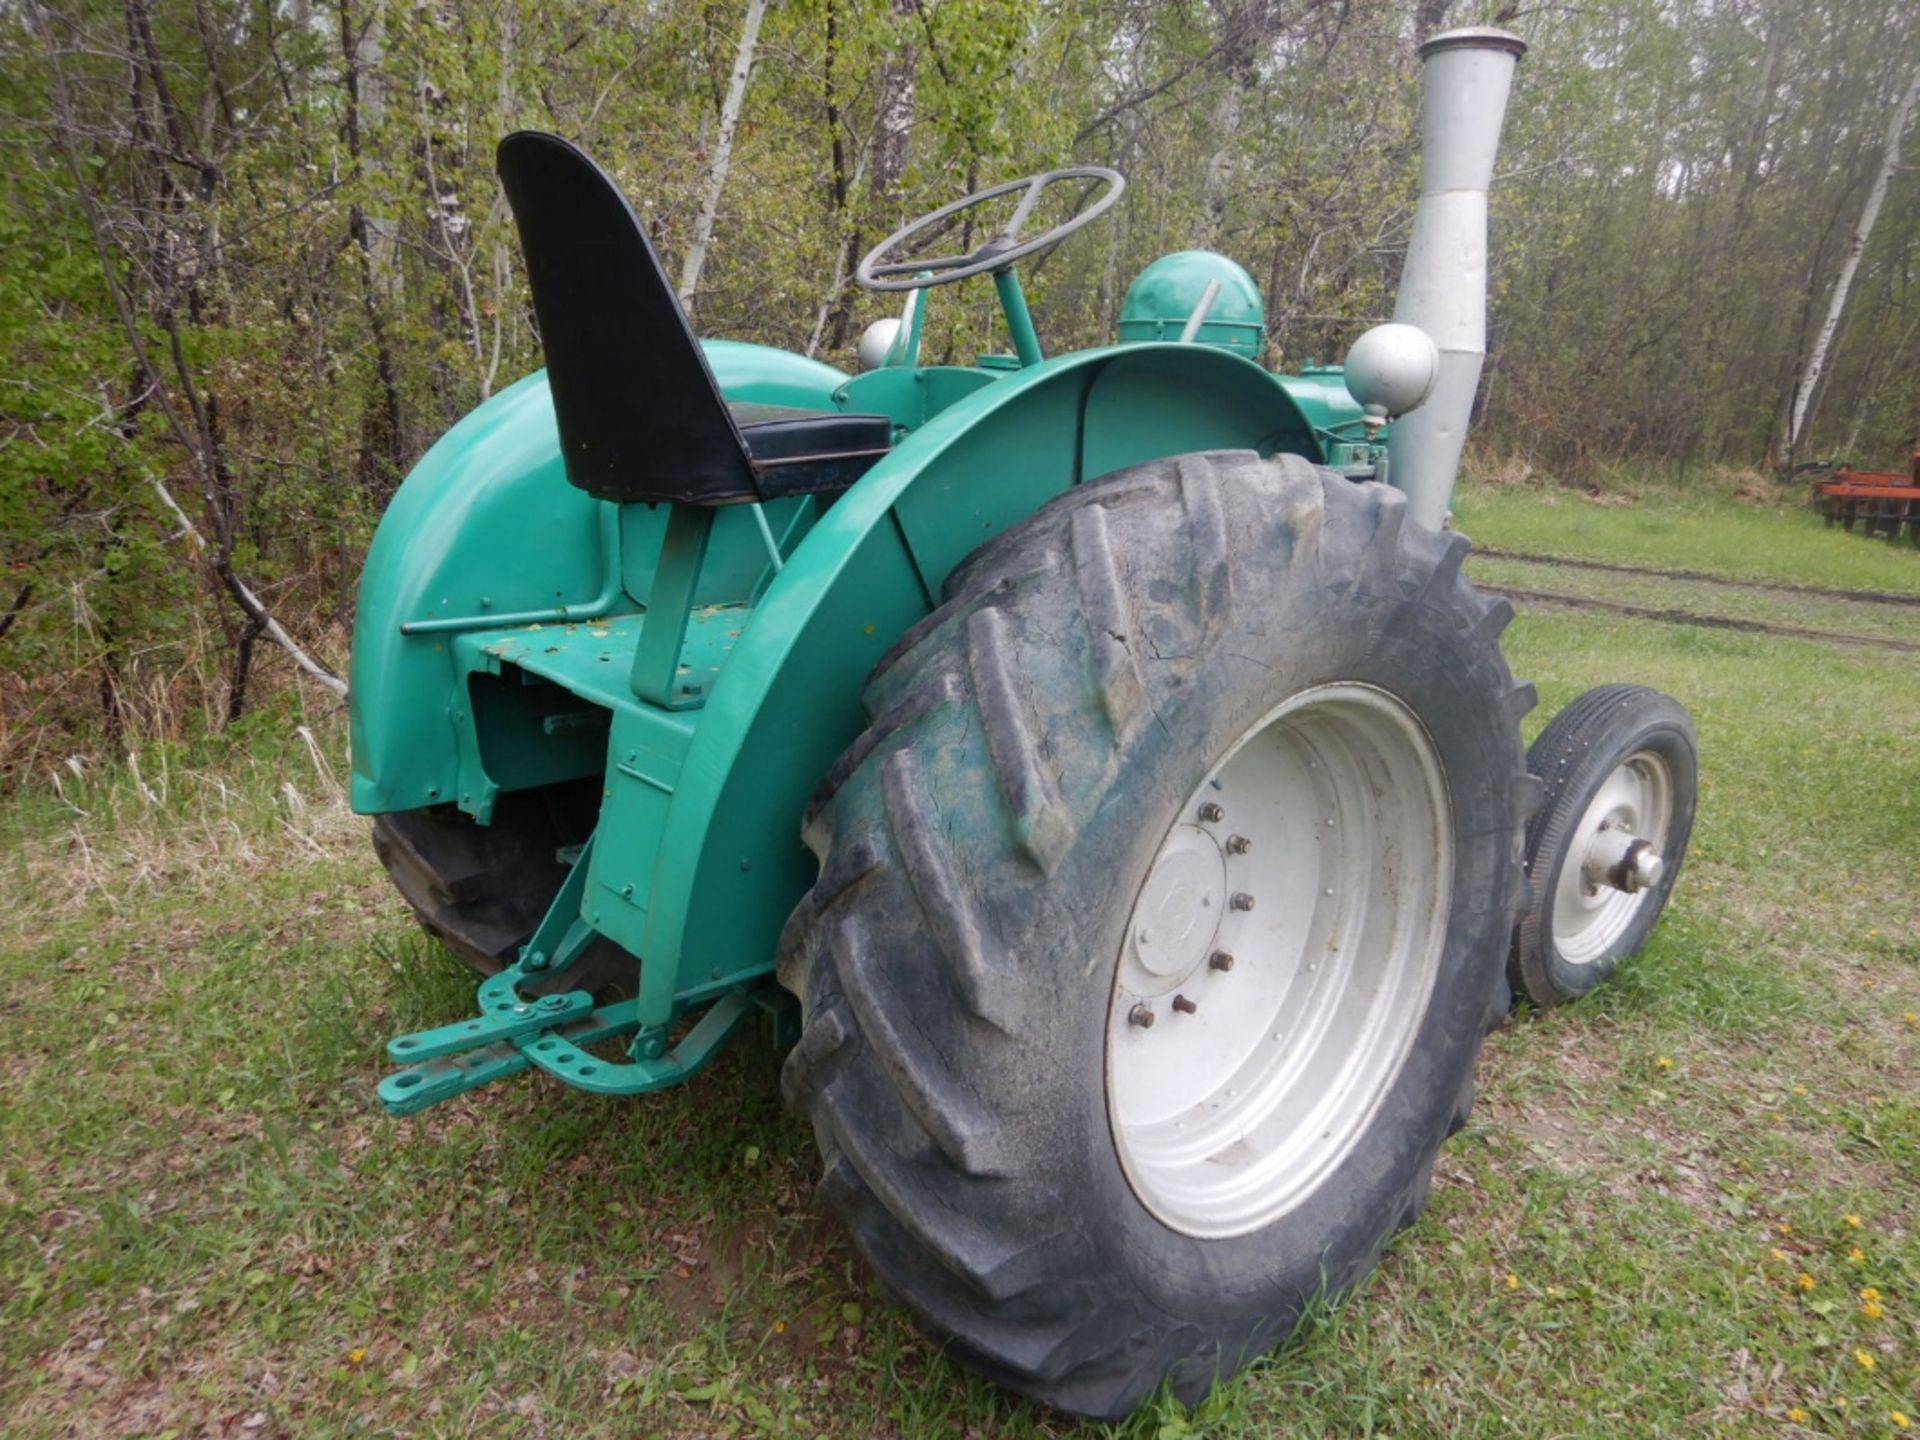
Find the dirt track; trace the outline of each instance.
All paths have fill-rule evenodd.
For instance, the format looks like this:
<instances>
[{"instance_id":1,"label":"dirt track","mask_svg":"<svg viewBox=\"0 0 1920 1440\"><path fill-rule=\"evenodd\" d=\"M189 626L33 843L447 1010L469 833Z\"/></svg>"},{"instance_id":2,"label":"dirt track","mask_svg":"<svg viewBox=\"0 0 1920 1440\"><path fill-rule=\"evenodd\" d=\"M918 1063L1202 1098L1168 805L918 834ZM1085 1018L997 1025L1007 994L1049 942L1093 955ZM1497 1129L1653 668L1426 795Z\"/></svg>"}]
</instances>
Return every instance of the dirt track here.
<instances>
[{"instance_id":1,"label":"dirt track","mask_svg":"<svg viewBox=\"0 0 1920 1440\"><path fill-rule=\"evenodd\" d=\"M1700 583L1730 588L1778 592L1869 603L1920 608L1920 594L1870 590L1856 590L1789 583L1737 579L1699 571L1637 567L1610 562L1475 546L1473 555L1484 558ZM1777 629L1770 626L1741 624L1730 628ZM1789 628L1785 633L1821 634L1813 631L1797 632Z\"/></svg>"},{"instance_id":2,"label":"dirt track","mask_svg":"<svg viewBox=\"0 0 1920 1440\"><path fill-rule=\"evenodd\" d=\"M1546 604L1578 609L1601 610L1655 621L1742 632L1769 634L1826 642L1882 648L1909 653L1920 653L1920 642L1773 623L1762 621L1632 604L1558 592L1521 588L1476 581L1476 588L1524 604ZM1479 550L1479 554L1508 559L1538 559L1551 564L1576 564L1581 563ZM1679 572L1639 571L1649 575L1670 574L1677 578L1702 579ZM1823 596L1847 595L1839 591L1816 591ZM1809 587L1758 586L1767 589L1801 589ZM1593 568L1624 570L1628 567L1598 566Z\"/></svg>"}]
</instances>

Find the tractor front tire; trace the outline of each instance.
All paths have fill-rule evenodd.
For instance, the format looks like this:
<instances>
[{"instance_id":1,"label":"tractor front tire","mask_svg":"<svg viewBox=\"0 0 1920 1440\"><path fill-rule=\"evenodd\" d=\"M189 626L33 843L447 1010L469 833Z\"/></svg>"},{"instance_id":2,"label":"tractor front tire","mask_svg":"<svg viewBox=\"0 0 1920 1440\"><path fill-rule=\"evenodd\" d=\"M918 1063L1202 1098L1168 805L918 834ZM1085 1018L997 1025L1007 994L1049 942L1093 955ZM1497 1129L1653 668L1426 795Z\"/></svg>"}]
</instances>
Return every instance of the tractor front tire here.
<instances>
[{"instance_id":1,"label":"tractor front tire","mask_svg":"<svg viewBox=\"0 0 1920 1440\"><path fill-rule=\"evenodd\" d=\"M1610 979L1621 961L1640 952L1652 934L1676 885L1693 826L1698 789L1698 740L1691 716L1677 700L1647 686L1613 683L1586 691L1554 716L1528 751L1528 766L1544 785L1542 804L1527 826L1525 859L1532 889L1514 938L1509 976L1514 989L1542 1009L1581 998ZM1608 833L1632 835L1661 858L1659 875L1630 893L1609 882L1604 863L1619 851L1618 841L1608 848Z\"/></svg>"},{"instance_id":2,"label":"tractor front tire","mask_svg":"<svg viewBox=\"0 0 1920 1440\"><path fill-rule=\"evenodd\" d=\"M1517 729L1533 689L1514 681L1497 643L1511 607L1476 593L1459 573L1466 541L1409 524L1398 491L1350 482L1295 458L1222 451L1151 463L1078 487L974 553L946 582L946 602L882 659L863 697L874 724L821 782L803 828L822 870L781 937L780 980L803 1000L804 1032L782 1075L787 1101L811 1118L825 1163L819 1190L887 1286L954 1357L1018 1392L1067 1411L1111 1419L1130 1413L1166 1381L1185 1403L1286 1337L1314 1297L1351 1287L1424 1204L1436 1151L1467 1116L1480 1040L1508 1009L1505 951L1524 892L1519 843L1534 794Z\"/></svg>"}]
</instances>

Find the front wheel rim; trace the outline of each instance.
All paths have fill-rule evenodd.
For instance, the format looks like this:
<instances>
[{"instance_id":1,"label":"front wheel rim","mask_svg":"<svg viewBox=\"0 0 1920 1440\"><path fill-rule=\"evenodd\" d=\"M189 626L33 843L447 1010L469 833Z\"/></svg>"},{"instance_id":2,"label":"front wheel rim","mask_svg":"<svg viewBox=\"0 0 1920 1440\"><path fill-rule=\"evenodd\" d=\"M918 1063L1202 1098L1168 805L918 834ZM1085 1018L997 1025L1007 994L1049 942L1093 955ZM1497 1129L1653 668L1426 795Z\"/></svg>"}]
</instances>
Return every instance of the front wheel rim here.
<instances>
[{"instance_id":1,"label":"front wheel rim","mask_svg":"<svg viewBox=\"0 0 1920 1440\"><path fill-rule=\"evenodd\" d=\"M1260 1230L1307 1200L1348 1156L1391 1091L1429 1008L1445 944L1454 868L1452 807L1440 758L1424 726L1401 700L1373 686L1345 682L1306 690L1274 708L1239 737L1188 800L1164 838L1135 900L1117 966L1107 1026L1106 1095L1118 1155L1136 1197L1165 1225L1195 1237L1218 1238Z\"/></svg>"},{"instance_id":2,"label":"front wheel rim","mask_svg":"<svg viewBox=\"0 0 1920 1440\"><path fill-rule=\"evenodd\" d=\"M1665 855L1673 820L1675 787L1672 769L1666 758L1651 749L1630 754L1601 783L1572 831L1554 891L1552 911L1554 949L1565 964L1588 966L1610 957L1656 891L1651 887L1627 891L1597 876L1591 857L1605 847L1609 836L1624 833L1645 841L1656 855Z\"/></svg>"}]
</instances>

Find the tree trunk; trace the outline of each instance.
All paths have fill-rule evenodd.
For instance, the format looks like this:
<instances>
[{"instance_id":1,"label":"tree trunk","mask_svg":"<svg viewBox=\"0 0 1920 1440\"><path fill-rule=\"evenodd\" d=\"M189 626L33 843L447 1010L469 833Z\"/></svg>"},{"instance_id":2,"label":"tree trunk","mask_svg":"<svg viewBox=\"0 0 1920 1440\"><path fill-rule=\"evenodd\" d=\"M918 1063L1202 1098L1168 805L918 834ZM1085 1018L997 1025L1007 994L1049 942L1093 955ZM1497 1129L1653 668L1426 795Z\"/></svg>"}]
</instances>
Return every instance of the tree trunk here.
<instances>
[{"instance_id":1,"label":"tree trunk","mask_svg":"<svg viewBox=\"0 0 1920 1440\"><path fill-rule=\"evenodd\" d=\"M234 555L241 519L241 496L228 460L218 396L201 390L183 344L173 286L164 287L153 299L154 311L142 317L122 270L99 196L90 183L82 145L83 134L51 13L34 3L23 10L26 25L44 50L49 69L54 137L83 216L115 314L145 388L144 397L160 414L169 433L181 448L197 486L211 538L186 514L161 474L149 470L147 483L181 527L176 537L187 541L193 560L205 566L214 588L230 597L255 635L263 634L282 648L299 668L344 701L348 686L301 647L273 616L235 567ZM161 83L160 68L143 4L128 4L129 31L139 42L135 74L144 66L173 150L164 158L190 166L198 175L199 201L212 200L220 173L218 163L194 147L177 108ZM171 384L155 359L146 337L153 328L166 337L172 373ZM197 275L184 289L192 322L204 308ZM191 236L193 218L178 207L167 218ZM151 257L134 273L156 273L160 268ZM114 683L111 672L101 682L108 688Z\"/></svg>"},{"instance_id":2,"label":"tree trunk","mask_svg":"<svg viewBox=\"0 0 1920 1440\"><path fill-rule=\"evenodd\" d=\"M871 146L862 163L867 166L868 213L879 212L882 232L891 227L889 202L906 165L915 112L918 48L905 39L905 21L912 17L915 0L889 0L895 41L881 64ZM833 315L830 345L839 350L849 344L854 295L845 283L857 264L865 240L857 213L848 225L846 242L838 259L832 292ZM853 185L860 186L857 173Z\"/></svg>"},{"instance_id":3,"label":"tree trunk","mask_svg":"<svg viewBox=\"0 0 1920 1440\"><path fill-rule=\"evenodd\" d=\"M1208 163L1204 180L1201 227L1201 245L1205 248L1217 247L1224 225L1235 168L1235 152L1244 106L1245 95L1253 77L1249 65L1236 65L1225 79L1213 116L1213 142L1216 148Z\"/></svg>"},{"instance_id":4,"label":"tree trunk","mask_svg":"<svg viewBox=\"0 0 1920 1440\"><path fill-rule=\"evenodd\" d=\"M356 27L350 0L338 0L337 11L342 58L344 102L342 121L354 193L348 208L348 232L355 249L360 281L361 302L373 343L378 400L364 411L357 469L362 488L382 501L391 495L407 465L404 420L394 348L385 321L384 303L395 273L393 238L386 224L366 215L358 188L365 180L366 130L378 124L384 112L384 78L382 67L383 20L377 8Z\"/></svg>"},{"instance_id":5,"label":"tree trunk","mask_svg":"<svg viewBox=\"0 0 1920 1440\"><path fill-rule=\"evenodd\" d=\"M735 133L754 59L758 33L769 0L748 0L745 20L720 118L705 198L696 220L692 242L687 252L678 289L681 305L691 313L729 170Z\"/></svg>"},{"instance_id":6,"label":"tree trunk","mask_svg":"<svg viewBox=\"0 0 1920 1440\"><path fill-rule=\"evenodd\" d=\"M1853 232L1830 299L1826 317L1818 333L1801 376L1789 418L1786 441L1786 466L1791 470L1813 414L1818 390L1858 269L1880 214L1892 174L1898 168L1902 138L1920 91L1920 68L1916 68L1889 122L1877 172Z\"/></svg>"}]
</instances>

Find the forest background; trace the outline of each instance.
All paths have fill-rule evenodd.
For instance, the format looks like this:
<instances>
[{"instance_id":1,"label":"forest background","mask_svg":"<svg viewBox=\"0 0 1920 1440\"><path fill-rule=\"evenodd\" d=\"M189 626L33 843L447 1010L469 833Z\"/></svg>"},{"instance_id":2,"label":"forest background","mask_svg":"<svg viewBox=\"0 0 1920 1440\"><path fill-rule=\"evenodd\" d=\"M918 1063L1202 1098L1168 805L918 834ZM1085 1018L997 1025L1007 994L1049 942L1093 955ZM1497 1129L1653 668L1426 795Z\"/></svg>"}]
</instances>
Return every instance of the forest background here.
<instances>
[{"instance_id":1,"label":"forest background","mask_svg":"<svg viewBox=\"0 0 1920 1440\"><path fill-rule=\"evenodd\" d=\"M586 146L627 188L704 333L765 342L851 366L860 328L892 307L850 285L854 259L898 222L988 183L1069 162L1112 164L1132 183L1111 219L1023 270L1041 334L1054 351L1103 342L1131 277L1158 253L1208 245L1246 264L1267 295L1270 365L1338 358L1362 328L1388 317L1415 199L1419 40L1454 23L1501 23L1526 37L1494 198L1493 327L1477 432L1481 450L1578 484L1616 463L1741 466L1783 475L1815 457L1897 468L1920 439L1920 167L1903 148L1920 83L1920 6L1900 0L843 0L0 0L0 788L65 760L233 724L264 688L297 683L332 707L343 669L358 569L378 515L413 462L459 415L539 364L539 347L492 148L514 128L550 128ZM1000 347L990 286L942 291L929 322L929 354L945 361Z\"/></svg>"}]
</instances>

